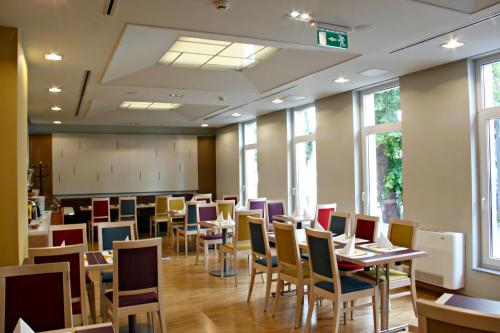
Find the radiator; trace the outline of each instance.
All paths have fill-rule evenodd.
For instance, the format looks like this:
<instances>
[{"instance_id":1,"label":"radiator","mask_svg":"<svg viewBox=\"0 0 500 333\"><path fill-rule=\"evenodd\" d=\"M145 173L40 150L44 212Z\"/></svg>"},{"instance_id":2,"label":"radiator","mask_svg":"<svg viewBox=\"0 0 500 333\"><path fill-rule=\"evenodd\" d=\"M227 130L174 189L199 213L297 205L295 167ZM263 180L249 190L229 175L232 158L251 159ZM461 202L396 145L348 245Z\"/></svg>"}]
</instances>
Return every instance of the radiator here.
<instances>
[{"instance_id":1,"label":"radiator","mask_svg":"<svg viewBox=\"0 0 500 333\"><path fill-rule=\"evenodd\" d=\"M448 289L459 289L464 287L464 250L465 246L463 233L441 231L417 230L417 249L425 251L429 254L425 257L415 260L416 276L416 280Z\"/></svg>"}]
</instances>

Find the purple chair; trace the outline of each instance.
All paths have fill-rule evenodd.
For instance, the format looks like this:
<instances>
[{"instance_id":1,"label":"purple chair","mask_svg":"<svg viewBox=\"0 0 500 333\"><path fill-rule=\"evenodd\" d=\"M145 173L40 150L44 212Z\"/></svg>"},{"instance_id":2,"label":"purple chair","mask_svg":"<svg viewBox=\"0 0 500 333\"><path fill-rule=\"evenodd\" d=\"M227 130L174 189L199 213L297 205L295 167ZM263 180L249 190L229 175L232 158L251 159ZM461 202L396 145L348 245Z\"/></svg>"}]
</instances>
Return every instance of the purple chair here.
<instances>
[{"instance_id":1,"label":"purple chair","mask_svg":"<svg viewBox=\"0 0 500 333\"><path fill-rule=\"evenodd\" d=\"M262 212L262 217L265 221L267 219L266 212L266 204L267 198L256 198L254 199L248 199L247 208L249 210L253 210L260 209Z\"/></svg>"},{"instance_id":2,"label":"purple chair","mask_svg":"<svg viewBox=\"0 0 500 333\"><path fill-rule=\"evenodd\" d=\"M266 214L268 222L268 224L272 223L276 220L273 219L274 216L284 215L286 214L284 205L284 201L280 200L268 200L266 203Z\"/></svg>"},{"instance_id":3,"label":"purple chair","mask_svg":"<svg viewBox=\"0 0 500 333\"><path fill-rule=\"evenodd\" d=\"M208 228L198 228L198 231L196 239L196 260L195 264L197 265L199 260L199 253L201 249L204 249L204 260L205 270L208 270L208 265L209 245L214 245L214 248L223 243L223 237L221 233L216 233ZM213 221L217 219L217 203L210 203L208 204L197 204L197 222L208 221Z\"/></svg>"}]
</instances>

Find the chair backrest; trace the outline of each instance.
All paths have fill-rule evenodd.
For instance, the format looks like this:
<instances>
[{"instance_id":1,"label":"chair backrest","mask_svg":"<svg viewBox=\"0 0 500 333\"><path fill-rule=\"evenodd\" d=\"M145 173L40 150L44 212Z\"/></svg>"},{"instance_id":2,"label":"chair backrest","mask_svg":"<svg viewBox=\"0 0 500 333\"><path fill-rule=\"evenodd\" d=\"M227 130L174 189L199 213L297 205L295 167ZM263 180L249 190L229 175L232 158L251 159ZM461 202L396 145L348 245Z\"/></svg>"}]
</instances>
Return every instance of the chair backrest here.
<instances>
[{"instance_id":1,"label":"chair backrest","mask_svg":"<svg viewBox=\"0 0 500 333\"><path fill-rule=\"evenodd\" d=\"M260 210L244 210L236 212L235 227L235 231L234 242L237 243L237 242L250 241L251 237L250 236L248 217L261 218L262 215Z\"/></svg>"},{"instance_id":2,"label":"chair backrest","mask_svg":"<svg viewBox=\"0 0 500 333\"><path fill-rule=\"evenodd\" d=\"M121 221L137 221L137 198L135 197L119 197L119 216L118 220Z\"/></svg>"},{"instance_id":3,"label":"chair backrest","mask_svg":"<svg viewBox=\"0 0 500 333\"><path fill-rule=\"evenodd\" d=\"M225 219L227 219L230 215L233 220L235 219L235 202L232 200L217 200L216 202L217 206L218 214L223 213L224 220Z\"/></svg>"},{"instance_id":4,"label":"chair backrest","mask_svg":"<svg viewBox=\"0 0 500 333\"><path fill-rule=\"evenodd\" d=\"M208 203L204 204L198 204L197 207L197 220L198 222L203 221L213 221L217 219L218 212L217 211L217 205L214 203Z\"/></svg>"},{"instance_id":5,"label":"chair backrest","mask_svg":"<svg viewBox=\"0 0 500 333\"><path fill-rule=\"evenodd\" d=\"M192 225L197 225L197 202L186 202L186 211L184 219L185 222L185 226Z\"/></svg>"},{"instance_id":6,"label":"chair backrest","mask_svg":"<svg viewBox=\"0 0 500 333\"><path fill-rule=\"evenodd\" d=\"M78 245L72 245L56 247L36 248L30 248L28 252L28 264L42 264L62 262L68 262L70 266L70 280L71 300L73 304L73 314L82 314L82 324L87 324L87 316L86 305L84 301L85 290L84 255L84 247L83 243Z\"/></svg>"},{"instance_id":7,"label":"chair backrest","mask_svg":"<svg viewBox=\"0 0 500 333\"><path fill-rule=\"evenodd\" d=\"M251 240L252 252L255 258L267 258L271 256L270 246L268 238L266 225L263 218L248 217L249 228Z\"/></svg>"},{"instance_id":8,"label":"chair backrest","mask_svg":"<svg viewBox=\"0 0 500 333\"><path fill-rule=\"evenodd\" d=\"M492 314L445 305L430 301L419 299L417 301L418 329L419 333L475 333L500 332L500 316Z\"/></svg>"},{"instance_id":9,"label":"chair backrest","mask_svg":"<svg viewBox=\"0 0 500 333\"><path fill-rule=\"evenodd\" d=\"M92 223L111 222L110 207L110 199L108 198L92 198L91 205L91 219Z\"/></svg>"},{"instance_id":10,"label":"chair backrest","mask_svg":"<svg viewBox=\"0 0 500 333\"><path fill-rule=\"evenodd\" d=\"M331 211L328 223L328 226L326 230L331 232L335 235L349 234L350 230L350 213L346 212L343 212Z\"/></svg>"},{"instance_id":11,"label":"chair backrest","mask_svg":"<svg viewBox=\"0 0 500 333\"><path fill-rule=\"evenodd\" d=\"M167 202L168 200L168 210L173 211L184 211L185 209L185 198L183 197L168 197Z\"/></svg>"},{"instance_id":12,"label":"chair backrest","mask_svg":"<svg viewBox=\"0 0 500 333\"><path fill-rule=\"evenodd\" d=\"M111 250L113 246L113 241L123 241L128 237L129 240L135 240L134 226L134 222L113 222L111 223L104 223L98 225L98 239L99 251Z\"/></svg>"},{"instance_id":13,"label":"chair backrest","mask_svg":"<svg viewBox=\"0 0 500 333\"><path fill-rule=\"evenodd\" d=\"M156 196L155 197L155 216L157 216L166 215L168 212L168 195L158 195Z\"/></svg>"},{"instance_id":14,"label":"chair backrest","mask_svg":"<svg viewBox=\"0 0 500 333\"><path fill-rule=\"evenodd\" d=\"M68 328L73 327L70 295L69 262L38 265L29 265L6 267L0 267L0 333L12 333L20 317L36 332Z\"/></svg>"},{"instance_id":15,"label":"chair backrest","mask_svg":"<svg viewBox=\"0 0 500 333\"><path fill-rule=\"evenodd\" d=\"M222 198L222 200L233 200L236 206L238 204L239 200L239 196L237 195L223 195Z\"/></svg>"},{"instance_id":16,"label":"chair backrest","mask_svg":"<svg viewBox=\"0 0 500 333\"><path fill-rule=\"evenodd\" d=\"M393 245L405 247L411 249L415 249L416 243L416 238L418 222L412 221L395 219L391 219L389 223L388 238Z\"/></svg>"},{"instance_id":17,"label":"chair backrest","mask_svg":"<svg viewBox=\"0 0 500 333\"><path fill-rule=\"evenodd\" d=\"M332 211L336 211L337 205L336 203L333 203L329 204L318 204L316 208L315 223L319 223L319 224L323 229L324 230L328 230L328 226L329 222L330 214Z\"/></svg>"},{"instance_id":18,"label":"chair backrest","mask_svg":"<svg viewBox=\"0 0 500 333\"><path fill-rule=\"evenodd\" d=\"M248 198L246 207L250 210L261 209L263 218L266 219L266 204L267 198L256 198L254 199L249 199Z\"/></svg>"},{"instance_id":19,"label":"chair backrest","mask_svg":"<svg viewBox=\"0 0 500 333\"><path fill-rule=\"evenodd\" d=\"M113 243L113 304L119 304L119 297L125 295L134 295L155 292L158 296L158 301L162 303L163 287L163 279L161 238L154 238L150 239L131 241L117 241Z\"/></svg>"},{"instance_id":20,"label":"chair backrest","mask_svg":"<svg viewBox=\"0 0 500 333\"><path fill-rule=\"evenodd\" d=\"M315 230L310 228L305 229L309 253L309 264L312 282L311 286L318 282L325 281L333 283L335 287L334 292L339 298L342 293L338 269L331 232Z\"/></svg>"},{"instance_id":21,"label":"chair backrest","mask_svg":"<svg viewBox=\"0 0 500 333\"><path fill-rule=\"evenodd\" d=\"M302 276L302 268L299 251L298 244L296 240L295 232L295 228L293 224L275 222L273 225L275 234L275 240L277 252L278 262L278 266L281 271L286 268L290 268L296 271L298 277Z\"/></svg>"},{"instance_id":22,"label":"chair backrest","mask_svg":"<svg viewBox=\"0 0 500 333\"><path fill-rule=\"evenodd\" d=\"M197 194L194 196L194 200L197 201L205 201L207 203L212 203L212 194L210 193L206 194Z\"/></svg>"},{"instance_id":23,"label":"chair backrest","mask_svg":"<svg viewBox=\"0 0 500 333\"><path fill-rule=\"evenodd\" d=\"M265 215L267 218L267 222L269 223L273 223L273 217L279 215L286 215L285 204L283 200L267 200L266 203L266 211Z\"/></svg>"},{"instance_id":24,"label":"chair backrest","mask_svg":"<svg viewBox=\"0 0 500 333\"><path fill-rule=\"evenodd\" d=\"M375 242L376 238L378 235L378 225L379 217L357 214L355 216L355 237L358 238L370 241L371 242Z\"/></svg>"},{"instance_id":25,"label":"chair backrest","mask_svg":"<svg viewBox=\"0 0 500 333\"><path fill-rule=\"evenodd\" d=\"M84 251L87 251L87 227L85 223L80 224L54 225L48 225L48 245L51 247L56 246L60 246L64 240L65 245L73 245L84 244Z\"/></svg>"}]
</instances>

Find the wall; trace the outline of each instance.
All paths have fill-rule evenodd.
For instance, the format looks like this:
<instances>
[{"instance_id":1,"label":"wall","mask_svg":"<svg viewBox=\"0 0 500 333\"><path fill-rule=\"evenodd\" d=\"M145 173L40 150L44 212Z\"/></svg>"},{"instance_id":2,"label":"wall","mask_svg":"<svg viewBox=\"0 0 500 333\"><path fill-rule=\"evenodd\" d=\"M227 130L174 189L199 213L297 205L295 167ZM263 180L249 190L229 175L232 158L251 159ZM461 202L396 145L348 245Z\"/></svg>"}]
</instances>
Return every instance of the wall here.
<instances>
[{"instance_id":1,"label":"wall","mask_svg":"<svg viewBox=\"0 0 500 333\"><path fill-rule=\"evenodd\" d=\"M211 193L216 194L216 158L215 141L215 137L198 137L197 143L198 147L197 149L198 153L198 189L200 193Z\"/></svg>"},{"instance_id":2,"label":"wall","mask_svg":"<svg viewBox=\"0 0 500 333\"><path fill-rule=\"evenodd\" d=\"M288 176L287 167L288 163L287 146L287 119L286 110L275 112L257 118L257 152L259 180L258 193L259 197L266 197L271 199L288 201Z\"/></svg>"},{"instance_id":3,"label":"wall","mask_svg":"<svg viewBox=\"0 0 500 333\"><path fill-rule=\"evenodd\" d=\"M2 118L0 125L0 142L2 142L2 151L0 163L0 187L2 191L0 199L0 211L2 211L2 217L0 221L0 244L2 244L2 253L0 257L0 266L13 265L19 265L27 255L27 68L22 48L18 40L18 32L16 28L0 27L0 95Z\"/></svg>"},{"instance_id":4,"label":"wall","mask_svg":"<svg viewBox=\"0 0 500 333\"><path fill-rule=\"evenodd\" d=\"M224 194L240 194L240 183L239 174L240 170L239 159L239 134L238 125L234 124L218 129L216 133L216 178L217 198L221 199Z\"/></svg>"},{"instance_id":5,"label":"wall","mask_svg":"<svg viewBox=\"0 0 500 333\"><path fill-rule=\"evenodd\" d=\"M33 188L40 189L40 183L39 178L35 177L38 173L39 162L42 162L42 164L47 166L46 172L47 176L43 178L43 195L46 196L46 203L49 204L53 194L52 178L52 134L31 134L29 137L29 167L34 169Z\"/></svg>"}]
</instances>

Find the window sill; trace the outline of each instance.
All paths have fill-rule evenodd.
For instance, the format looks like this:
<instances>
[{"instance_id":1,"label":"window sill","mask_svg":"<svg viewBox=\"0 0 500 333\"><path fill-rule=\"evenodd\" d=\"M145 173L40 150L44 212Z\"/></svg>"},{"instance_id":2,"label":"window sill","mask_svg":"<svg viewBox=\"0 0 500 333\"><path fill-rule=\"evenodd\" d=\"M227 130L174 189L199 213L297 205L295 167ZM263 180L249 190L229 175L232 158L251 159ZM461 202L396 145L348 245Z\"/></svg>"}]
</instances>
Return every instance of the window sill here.
<instances>
[{"instance_id":1,"label":"window sill","mask_svg":"<svg viewBox=\"0 0 500 333\"><path fill-rule=\"evenodd\" d=\"M473 267L472 270L474 271L491 274L493 275L500 276L500 270L495 269L487 267L483 267L479 266L481 267Z\"/></svg>"}]
</instances>

